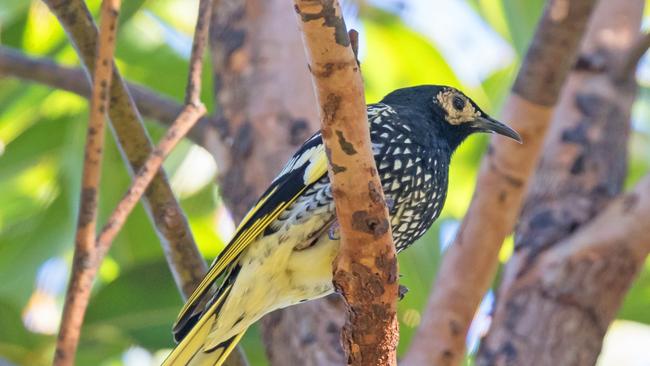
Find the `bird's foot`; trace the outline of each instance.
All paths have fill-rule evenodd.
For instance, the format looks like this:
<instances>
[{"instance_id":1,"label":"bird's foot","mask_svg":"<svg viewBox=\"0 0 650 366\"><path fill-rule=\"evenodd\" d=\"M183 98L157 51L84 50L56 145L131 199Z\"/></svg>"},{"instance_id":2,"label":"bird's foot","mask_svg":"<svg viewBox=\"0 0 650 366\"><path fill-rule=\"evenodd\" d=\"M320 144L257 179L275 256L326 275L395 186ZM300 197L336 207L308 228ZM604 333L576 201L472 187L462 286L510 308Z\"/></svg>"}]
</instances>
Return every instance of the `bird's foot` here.
<instances>
[{"instance_id":1,"label":"bird's foot","mask_svg":"<svg viewBox=\"0 0 650 366\"><path fill-rule=\"evenodd\" d=\"M390 196L386 196L385 199L386 205L388 209L389 213L392 210L395 204L395 200Z\"/></svg>"},{"instance_id":2,"label":"bird's foot","mask_svg":"<svg viewBox=\"0 0 650 366\"><path fill-rule=\"evenodd\" d=\"M408 292L409 290L407 287L400 284L398 290L398 297L399 301L403 300L403 299Z\"/></svg>"},{"instance_id":3,"label":"bird's foot","mask_svg":"<svg viewBox=\"0 0 650 366\"><path fill-rule=\"evenodd\" d=\"M328 236L330 240L339 240L340 238L340 232L339 230L340 226L337 220L333 220L335 221L330 225L330 227L328 231Z\"/></svg>"}]
</instances>

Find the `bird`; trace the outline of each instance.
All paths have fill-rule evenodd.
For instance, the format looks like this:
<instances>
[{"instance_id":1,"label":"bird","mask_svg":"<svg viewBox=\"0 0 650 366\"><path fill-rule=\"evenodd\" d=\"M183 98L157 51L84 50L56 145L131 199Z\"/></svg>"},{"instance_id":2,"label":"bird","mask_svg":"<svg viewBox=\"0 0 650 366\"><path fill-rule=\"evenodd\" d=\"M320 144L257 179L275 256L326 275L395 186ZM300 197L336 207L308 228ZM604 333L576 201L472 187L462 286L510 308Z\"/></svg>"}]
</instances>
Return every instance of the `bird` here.
<instances>
[{"instance_id":1,"label":"bird","mask_svg":"<svg viewBox=\"0 0 650 366\"><path fill-rule=\"evenodd\" d=\"M334 292L332 281L332 264L339 247L338 226L330 182L327 172L327 158L321 134L317 132L298 149L239 225L232 239L214 261L207 274L181 310L172 331L177 344L162 365L212 365L221 366L249 326L271 311L325 296ZM449 165L454 151L470 135L477 132L496 133L523 142L515 130L489 116L472 100L456 88L438 85L421 85L394 90L377 103L366 105L372 150L387 204L396 252L401 252L423 235L440 214L447 194Z\"/></svg>"}]
</instances>

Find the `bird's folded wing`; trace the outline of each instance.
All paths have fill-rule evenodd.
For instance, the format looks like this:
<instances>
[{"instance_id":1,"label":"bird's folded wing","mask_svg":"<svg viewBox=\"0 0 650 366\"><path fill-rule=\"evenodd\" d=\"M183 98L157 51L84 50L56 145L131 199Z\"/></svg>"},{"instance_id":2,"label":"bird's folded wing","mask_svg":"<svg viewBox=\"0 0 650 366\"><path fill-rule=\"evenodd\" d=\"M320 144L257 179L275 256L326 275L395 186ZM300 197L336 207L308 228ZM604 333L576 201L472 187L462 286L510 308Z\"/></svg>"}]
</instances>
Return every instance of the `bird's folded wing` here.
<instances>
[{"instance_id":1,"label":"bird's folded wing","mask_svg":"<svg viewBox=\"0 0 650 366\"><path fill-rule=\"evenodd\" d=\"M205 277L183 307L176 321L175 325L184 323L185 317L192 316L197 305L201 303L206 295L224 271L235 261L245 248L258 238L271 223L310 186L322 178L327 172L327 160L320 133L317 133L304 143L285 166L256 204L247 214L239 225L233 238L216 259Z\"/></svg>"}]
</instances>

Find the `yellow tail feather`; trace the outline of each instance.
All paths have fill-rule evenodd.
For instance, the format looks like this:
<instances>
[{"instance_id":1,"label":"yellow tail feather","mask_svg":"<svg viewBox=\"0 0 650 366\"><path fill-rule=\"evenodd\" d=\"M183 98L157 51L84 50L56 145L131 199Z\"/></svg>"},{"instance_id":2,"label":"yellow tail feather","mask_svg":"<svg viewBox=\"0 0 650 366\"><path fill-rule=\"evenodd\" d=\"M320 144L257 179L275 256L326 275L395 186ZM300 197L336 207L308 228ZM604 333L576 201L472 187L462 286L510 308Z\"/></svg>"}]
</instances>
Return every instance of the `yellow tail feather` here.
<instances>
[{"instance_id":1,"label":"yellow tail feather","mask_svg":"<svg viewBox=\"0 0 650 366\"><path fill-rule=\"evenodd\" d=\"M234 349L244 335L244 332L236 335L212 349L208 351L204 351L204 344L206 333L204 329L208 330L212 327L203 325L196 333L192 334L194 330L174 349L161 366L222 366L230 354Z\"/></svg>"},{"instance_id":2,"label":"yellow tail feather","mask_svg":"<svg viewBox=\"0 0 650 366\"><path fill-rule=\"evenodd\" d=\"M219 297L203 315L165 360L161 366L221 366L245 333L242 332L221 343L216 347L209 350L204 350L206 340L216 321L216 311L229 293L230 287L225 287Z\"/></svg>"}]
</instances>

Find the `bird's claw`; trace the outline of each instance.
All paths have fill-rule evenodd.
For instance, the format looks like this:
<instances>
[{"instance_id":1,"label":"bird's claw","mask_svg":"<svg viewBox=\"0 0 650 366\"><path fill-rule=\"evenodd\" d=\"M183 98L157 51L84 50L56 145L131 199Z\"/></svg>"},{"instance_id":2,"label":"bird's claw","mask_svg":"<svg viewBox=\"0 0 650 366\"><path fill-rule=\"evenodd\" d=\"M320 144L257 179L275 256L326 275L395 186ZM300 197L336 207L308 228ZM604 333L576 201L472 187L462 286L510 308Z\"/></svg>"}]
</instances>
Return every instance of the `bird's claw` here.
<instances>
[{"instance_id":1,"label":"bird's claw","mask_svg":"<svg viewBox=\"0 0 650 366\"><path fill-rule=\"evenodd\" d=\"M400 284L398 288L398 298L400 301L403 300L403 299L408 292L409 290L407 287Z\"/></svg>"},{"instance_id":2,"label":"bird's claw","mask_svg":"<svg viewBox=\"0 0 650 366\"><path fill-rule=\"evenodd\" d=\"M337 220L334 220L328 231L328 236L330 240L338 240L340 239L339 224Z\"/></svg>"},{"instance_id":3,"label":"bird's claw","mask_svg":"<svg viewBox=\"0 0 650 366\"><path fill-rule=\"evenodd\" d=\"M388 209L390 212L393 208L395 203L395 201L392 197L388 196L385 197L385 202Z\"/></svg>"}]
</instances>

